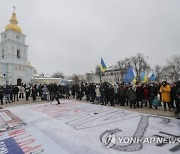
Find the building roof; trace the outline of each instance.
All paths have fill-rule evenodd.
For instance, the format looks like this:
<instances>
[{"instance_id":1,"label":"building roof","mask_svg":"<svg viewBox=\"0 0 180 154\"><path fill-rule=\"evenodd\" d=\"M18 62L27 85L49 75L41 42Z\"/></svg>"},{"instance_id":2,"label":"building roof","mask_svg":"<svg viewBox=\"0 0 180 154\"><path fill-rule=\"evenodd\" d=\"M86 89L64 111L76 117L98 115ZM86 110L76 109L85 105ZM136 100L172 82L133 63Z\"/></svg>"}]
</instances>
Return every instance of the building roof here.
<instances>
[{"instance_id":1,"label":"building roof","mask_svg":"<svg viewBox=\"0 0 180 154\"><path fill-rule=\"evenodd\" d=\"M16 16L15 10L12 14L12 16L10 20L10 24L8 24L5 28L5 30L11 29L12 30L22 33L22 32L21 28L17 25L18 23Z\"/></svg>"}]
</instances>

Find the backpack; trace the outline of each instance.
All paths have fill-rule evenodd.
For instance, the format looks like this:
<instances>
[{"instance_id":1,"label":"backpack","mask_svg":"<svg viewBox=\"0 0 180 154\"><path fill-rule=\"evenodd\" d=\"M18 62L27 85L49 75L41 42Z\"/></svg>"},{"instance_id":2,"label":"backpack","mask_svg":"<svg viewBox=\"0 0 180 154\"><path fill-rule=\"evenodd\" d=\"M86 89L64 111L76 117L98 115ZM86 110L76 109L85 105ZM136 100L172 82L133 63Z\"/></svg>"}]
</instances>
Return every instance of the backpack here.
<instances>
[{"instance_id":1,"label":"backpack","mask_svg":"<svg viewBox=\"0 0 180 154\"><path fill-rule=\"evenodd\" d=\"M155 107L161 107L162 105L160 100L156 97L152 100L152 105Z\"/></svg>"}]
</instances>

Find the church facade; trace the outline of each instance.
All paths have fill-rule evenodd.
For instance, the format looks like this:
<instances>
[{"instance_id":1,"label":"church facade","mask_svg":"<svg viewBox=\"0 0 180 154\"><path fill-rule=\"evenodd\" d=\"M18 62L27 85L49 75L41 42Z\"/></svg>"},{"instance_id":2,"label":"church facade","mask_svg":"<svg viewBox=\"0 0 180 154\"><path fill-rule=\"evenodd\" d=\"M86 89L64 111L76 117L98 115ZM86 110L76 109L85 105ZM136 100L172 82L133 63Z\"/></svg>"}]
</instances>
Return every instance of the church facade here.
<instances>
[{"instance_id":1,"label":"church facade","mask_svg":"<svg viewBox=\"0 0 180 154\"><path fill-rule=\"evenodd\" d=\"M18 21L17 20L15 11L14 11L10 20L10 23L5 27L5 31L1 33L0 52L0 85L11 85L9 84L17 85L15 84L20 85L23 83L31 83L31 81L33 77L33 69L34 69L28 61L28 46L27 46L25 41L26 37L27 36L23 34L21 29L18 25Z\"/></svg>"}]
</instances>

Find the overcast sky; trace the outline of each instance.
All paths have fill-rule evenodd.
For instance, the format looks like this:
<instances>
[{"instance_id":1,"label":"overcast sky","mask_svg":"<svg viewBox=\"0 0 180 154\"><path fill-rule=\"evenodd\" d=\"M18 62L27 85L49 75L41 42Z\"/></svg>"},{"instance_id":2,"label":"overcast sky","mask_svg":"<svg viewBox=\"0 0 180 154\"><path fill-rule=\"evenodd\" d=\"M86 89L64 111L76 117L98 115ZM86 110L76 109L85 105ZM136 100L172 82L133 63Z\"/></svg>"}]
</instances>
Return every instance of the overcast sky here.
<instances>
[{"instance_id":1,"label":"overcast sky","mask_svg":"<svg viewBox=\"0 0 180 154\"><path fill-rule=\"evenodd\" d=\"M79 74L83 74L90 71L94 71L97 64L100 64L100 59L102 56L107 66L115 65L117 61L133 56L139 53L143 53L147 60L152 66L156 64L163 65L166 63L166 59L175 54L180 54L180 0L0 0L0 32L4 32L6 24L8 24L13 11L13 6L16 5L16 15L23 33L27 36L26 43L29 46L28 51L29 59L34 67L37 69L38 73L51 74L58 71L62 72L66 75Z\"/></svg>"}]
</instances>

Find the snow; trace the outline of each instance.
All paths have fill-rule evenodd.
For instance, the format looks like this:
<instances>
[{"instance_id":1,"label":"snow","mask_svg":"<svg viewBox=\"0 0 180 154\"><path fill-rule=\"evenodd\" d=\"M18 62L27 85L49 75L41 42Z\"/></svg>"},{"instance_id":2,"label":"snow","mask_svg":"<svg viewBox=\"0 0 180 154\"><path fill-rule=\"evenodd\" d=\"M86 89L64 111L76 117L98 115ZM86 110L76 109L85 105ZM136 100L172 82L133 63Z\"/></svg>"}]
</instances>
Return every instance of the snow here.
<instances>
[{"instance_id":1,"label":"snow","mask_svg":"<svg viewBox=\"0 0 180 154\"><path fill-rule=\"evenodd\" d=\"M180 148L175 150L174 152L170 151L174 147L178 145L179 143L166 144L162 146L158 146L154 143L148 144L128 144L124 146L122 144L118 144L116 138L116 145L110 148L106 148L101 142L102 138L107 135L106 131L111 132L115 132L116 137L128 137L139 136L151 138L155 135L168 136L168 135L162 133L169 133L180 137L180 120L165 117L155 116L144 114L136 112L127 111L110 107L103 106L90 104L85 102L80 102L73 100L61 100L61 104L56 106L56 102L51 103L45 102L44 104L30 105L24 105L6 108L23 121L28 125L22 126L22 128L26 129L31 132L37 138L37 142L42 144L44 151L43 153L57 154L58 153L99 154L110 154L108 153L117 154L119 153L146 154L150 153L157 154L180 153ZM0 138L2 140L3 134Z\"/></svg>"}]
</instances>

